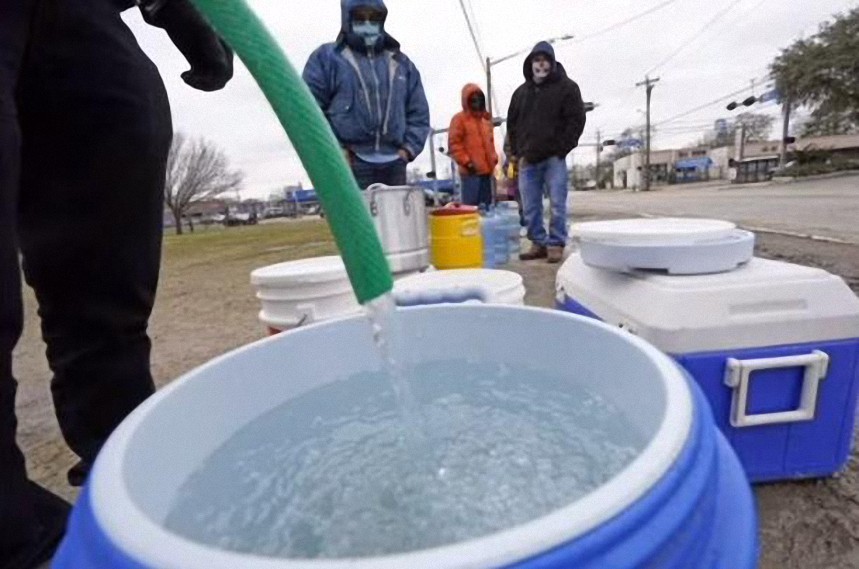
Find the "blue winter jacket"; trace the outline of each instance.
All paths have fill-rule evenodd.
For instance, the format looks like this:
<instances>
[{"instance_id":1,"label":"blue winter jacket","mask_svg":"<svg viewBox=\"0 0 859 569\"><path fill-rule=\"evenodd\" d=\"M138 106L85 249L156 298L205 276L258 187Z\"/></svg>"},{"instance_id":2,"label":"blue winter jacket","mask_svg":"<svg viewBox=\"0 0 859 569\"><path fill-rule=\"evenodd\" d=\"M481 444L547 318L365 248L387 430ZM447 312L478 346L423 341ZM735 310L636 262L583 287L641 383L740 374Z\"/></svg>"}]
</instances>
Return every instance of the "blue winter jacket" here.
<instances>
[{"instance_id":1,"label":"blue winter jacket","mask_svg":"<svg viewBox=\"0 0 859 569\"><path fill-rule=\"evenodd\" d=\"M374 48L369 48L351 32L350 12L357 7L372 6L388 13L383 0L342 0L341 32L335 42L323 45L313 52L304 69L303 78L320 105L341 145L357 153L395 154L399 149L406 149L414 158L423 150L430 131L430 121L428 105L418 70L408 57L400 51L400 44L385 32Z\"/></svg>"}]
</instances>

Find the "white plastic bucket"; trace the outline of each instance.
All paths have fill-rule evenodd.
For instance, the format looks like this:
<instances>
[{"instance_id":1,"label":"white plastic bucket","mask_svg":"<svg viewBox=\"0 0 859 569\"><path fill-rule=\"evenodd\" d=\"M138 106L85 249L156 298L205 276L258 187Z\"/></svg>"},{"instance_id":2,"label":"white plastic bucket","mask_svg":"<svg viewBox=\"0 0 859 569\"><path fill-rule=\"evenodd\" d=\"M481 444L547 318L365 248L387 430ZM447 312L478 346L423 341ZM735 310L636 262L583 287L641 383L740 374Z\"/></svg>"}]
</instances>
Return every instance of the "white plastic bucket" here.
<instances>
[{"instance_id":1,"label":"white plastic bucket","mask_svg":"<svg viewBox=\"0 0 859 569\"><path fill-rule=\"evenodd\" d=\"M327 256L283 263L261 268L251 272L251 282L263 307L258 317L271 333L276 333L312 323L325 321L359 313L361 309L355 297L342 260L339 256Z\"/></svg>"}]
</instances>

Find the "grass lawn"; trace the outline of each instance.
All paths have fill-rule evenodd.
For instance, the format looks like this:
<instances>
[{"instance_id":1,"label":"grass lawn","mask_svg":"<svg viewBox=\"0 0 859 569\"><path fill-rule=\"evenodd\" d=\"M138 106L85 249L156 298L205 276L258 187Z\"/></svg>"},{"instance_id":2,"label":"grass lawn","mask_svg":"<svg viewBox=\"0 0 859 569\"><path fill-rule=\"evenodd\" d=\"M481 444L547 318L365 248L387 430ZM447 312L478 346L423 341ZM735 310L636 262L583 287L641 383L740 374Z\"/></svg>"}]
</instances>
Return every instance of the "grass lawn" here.
<instances>
[{"instance_id":1,"label":"grass lawn","mask_svg":"<svg viewBox=\"0 0 859 569\"><path fill-rule=\"evenodd\" d=\"M168 382L184 372L230 350L263 337L266 330L258 320L260 307L250 283L250 273L255 269L272 264L338 253L325 221L319 220L290 221L232 228L211 228L191 234L165 236L161 278L151 326L153 341L153 371L159 385Z\"/></svg>"}]
</instances>

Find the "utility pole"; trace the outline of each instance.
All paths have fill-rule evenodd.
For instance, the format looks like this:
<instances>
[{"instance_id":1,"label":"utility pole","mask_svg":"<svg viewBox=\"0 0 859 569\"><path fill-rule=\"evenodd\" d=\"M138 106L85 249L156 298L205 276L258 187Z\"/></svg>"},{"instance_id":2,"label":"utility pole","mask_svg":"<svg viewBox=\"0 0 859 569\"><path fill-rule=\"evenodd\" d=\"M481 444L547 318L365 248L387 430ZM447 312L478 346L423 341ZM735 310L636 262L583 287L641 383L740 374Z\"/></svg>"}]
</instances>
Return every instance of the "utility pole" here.
<instances>
[{"instance_id":1,"label":"utility pole","mask_svg":"<svg viewBox=\"0 0 859 569\"><path fill-rule=\"evenodd\" d=\"M485 62L487 91L486 94L486 101L487 107L490 117L494 117L493 111L492 98L493 93L492 90L491 62L489 57L487 57Z\"/></svg>"},{"instance_id":2,"label":"utility pole","mask_svg":"<svg viewBox=\"0 0 859 569\"><path fill-rule=\"evenodd\" d=\"M787 151L791 114L791 101L788 97L783 104L783 127L782 138L780 146L780 150L779 169L784 169L787 162Z\"/></svg>"},{"instance_id":3,"label":"utility pole","mask_svg":"<svg viewBox=\"0 0 859 569\"><path fill-rule=\"evenodd\" d=\"M433 174L433 197L434 203L437 207L439 204L438 189L438 181L439 173L437 169L435 138L436 133L433 129L429 135L431 167Z\"/></svg>"},{"instance_id":4,"label":"utility pole","mask_svg":"<svg viewBox=\"0 0 859 569\"><path fill-rule=\"evenodd\" d=\"M600 188L600 174L602 142L601 135L601 131L598 129L596 133L596 169L595 173L596 183L596 189L599 190Z\"/></svg>"},{"instance_id":5,"label":"utility pole","mask_svg":"<svg viewBox=\"0 0 859 569\"><path fill-rule=\"evenodd\" d=\"M647 103L646 122L646 156L645 185L644 190L647 191L651 189L651 105L652 91L655 85L661 78L652 79L646 75L645 81L637 83L635 87L646 86Z\"/></svg>"},{"instance_id":6,"label":"utility pole","mask_svg":"<svg viewBox=\"0 0 859 569\"><path fill-rule=\"evenodd\" d=\"M735 135L735 158L738 163L742 161L745 157L746 126L745 122L741 122L737 127Z\"/></svg>"}]
</instances>

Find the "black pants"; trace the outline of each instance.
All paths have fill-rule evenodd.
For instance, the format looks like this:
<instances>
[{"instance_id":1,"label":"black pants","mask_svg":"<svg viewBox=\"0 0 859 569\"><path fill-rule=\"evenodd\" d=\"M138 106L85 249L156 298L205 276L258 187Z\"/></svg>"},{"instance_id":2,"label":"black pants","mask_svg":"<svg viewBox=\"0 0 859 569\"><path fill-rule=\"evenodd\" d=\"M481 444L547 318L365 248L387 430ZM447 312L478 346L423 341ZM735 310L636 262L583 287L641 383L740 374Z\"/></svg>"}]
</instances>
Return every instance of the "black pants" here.
<instances>
[{"instance_id":1,"label":"black pants","mask_svg":"<svg viewBox=\"0 0 859 569\"><path fill-rule=\"evenodd\" d=\"M15 391L11 353L23 329L19 250L26 280L36 292L49 363L54 375L51 387L60 428L71 450L90 463L110 433L126 415L155 390L149 369L150 343L146 327L154 301L160 258L164 174L172 131L169 107L161 78L119 16L113 0L0 0L0 564L33 535L34 513L26 492L25 460L16 443Z\"/></svg>"}]
</instances>

